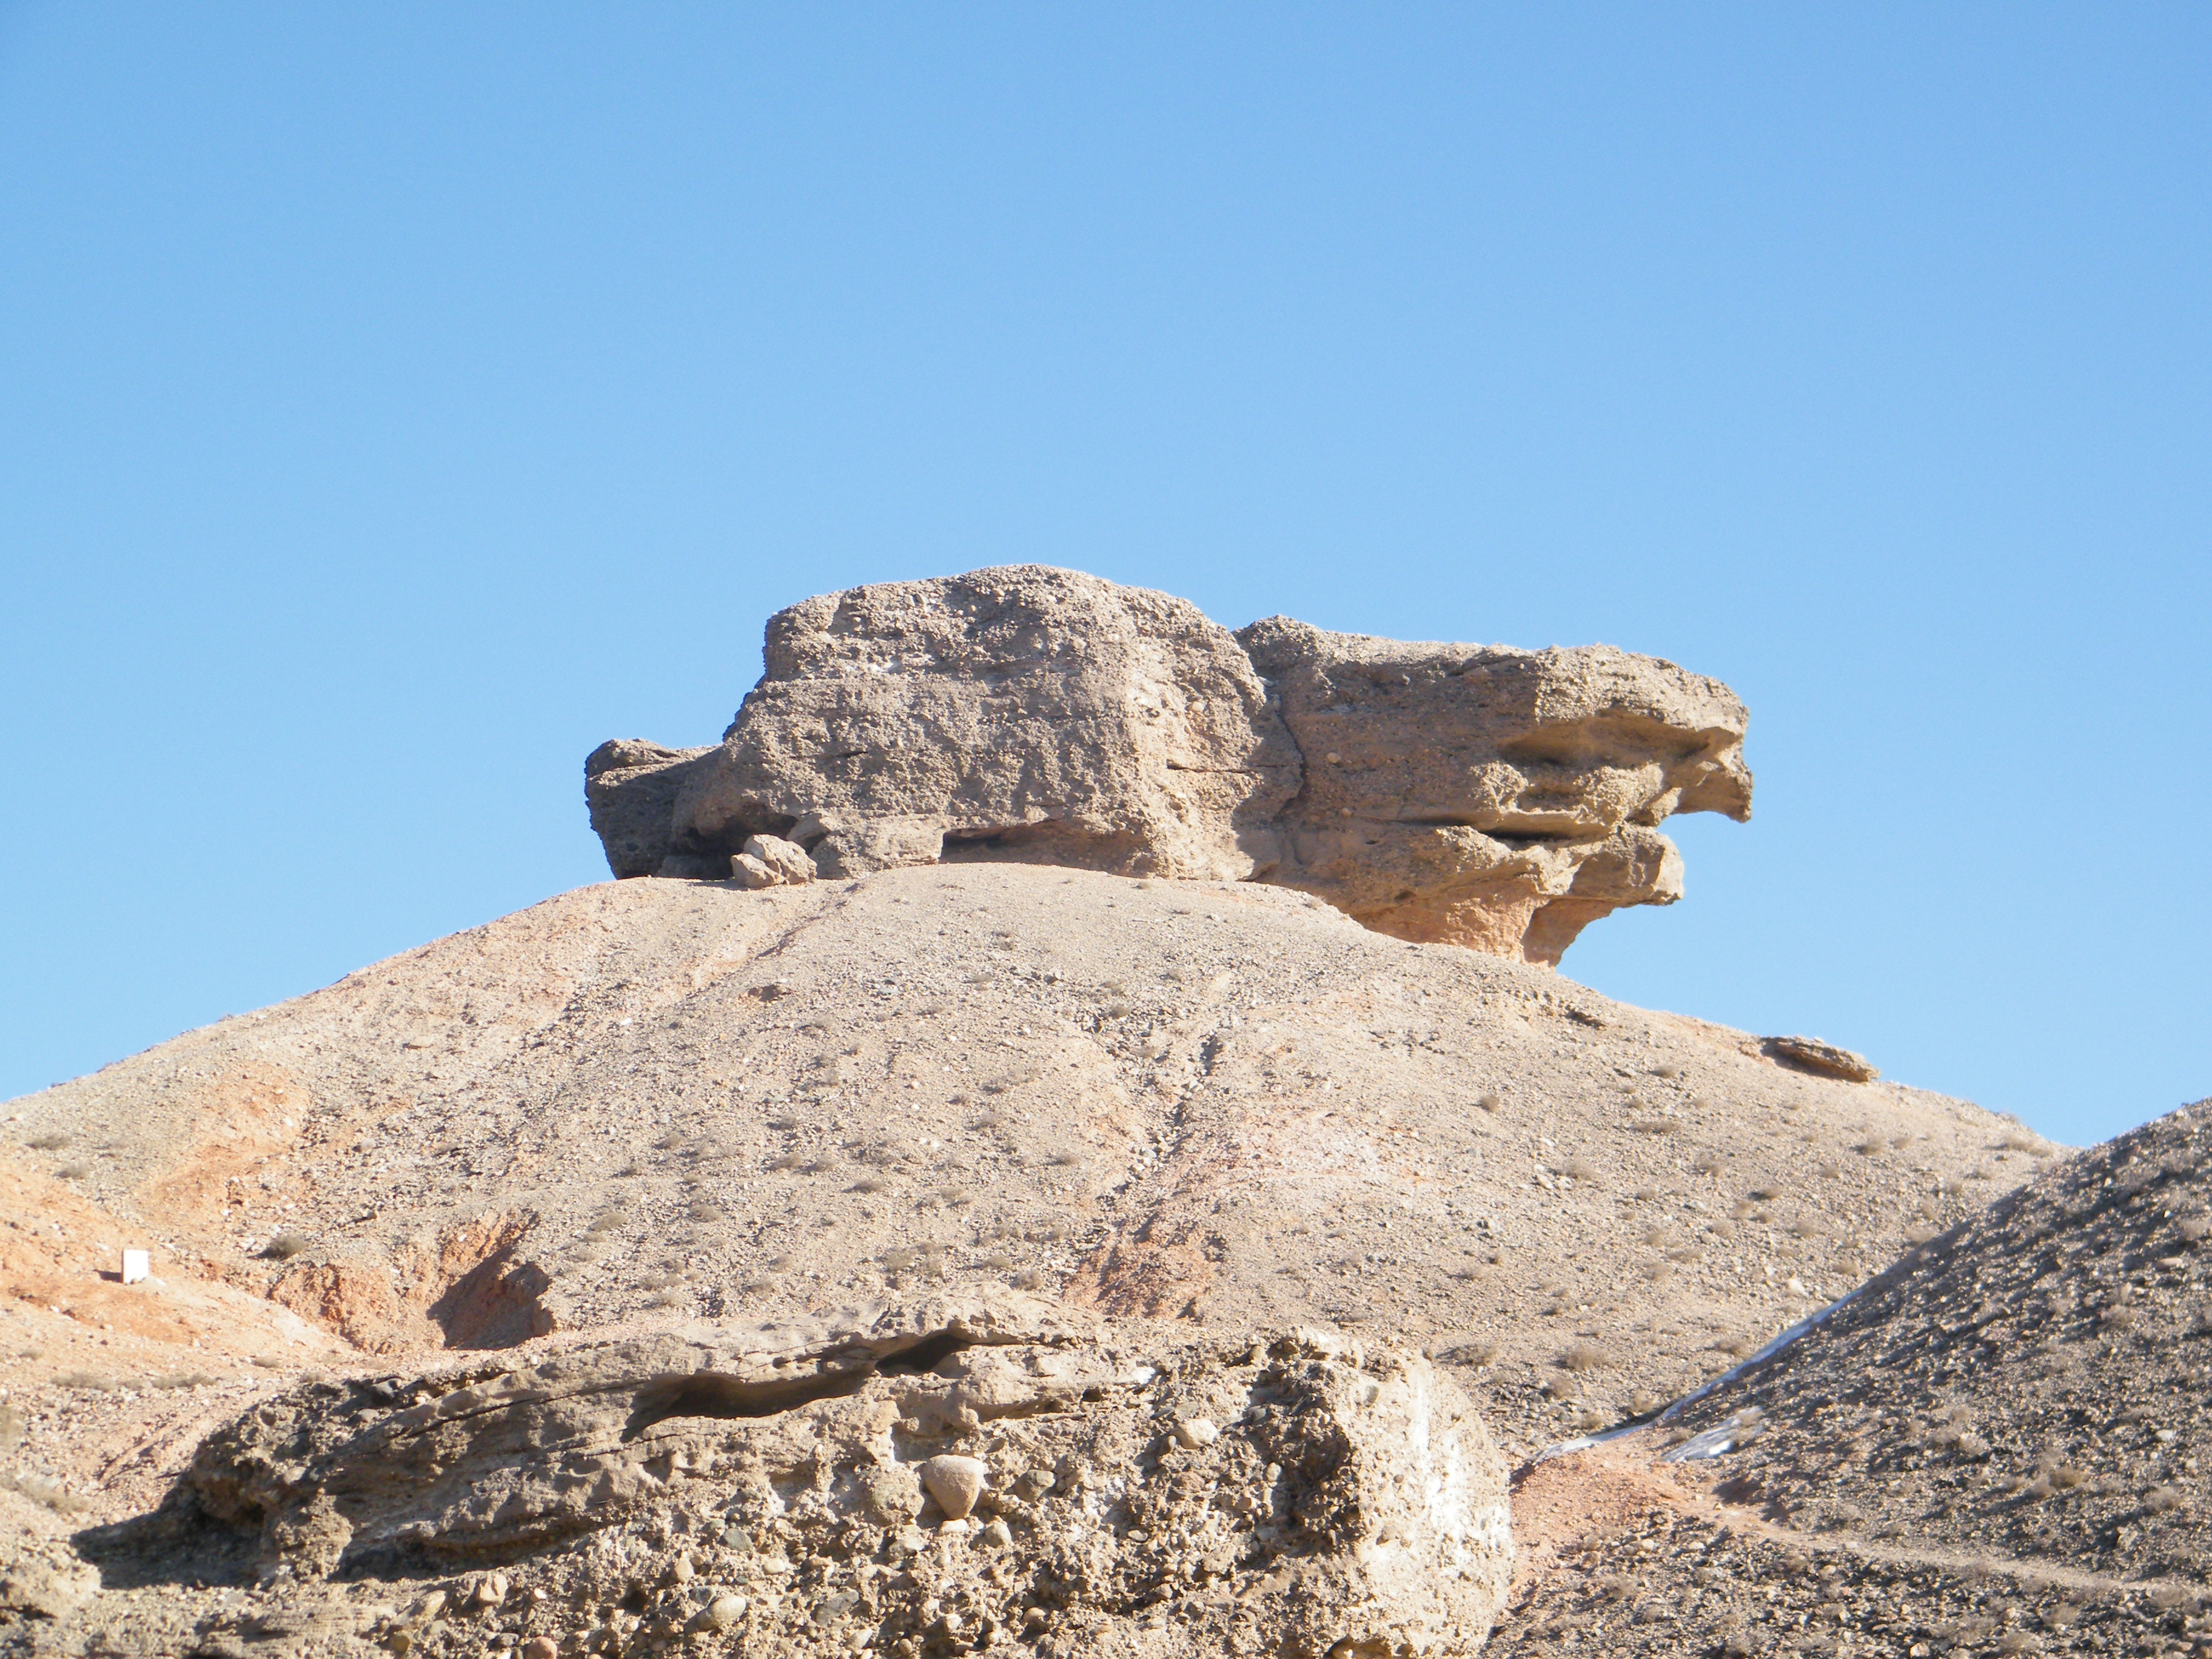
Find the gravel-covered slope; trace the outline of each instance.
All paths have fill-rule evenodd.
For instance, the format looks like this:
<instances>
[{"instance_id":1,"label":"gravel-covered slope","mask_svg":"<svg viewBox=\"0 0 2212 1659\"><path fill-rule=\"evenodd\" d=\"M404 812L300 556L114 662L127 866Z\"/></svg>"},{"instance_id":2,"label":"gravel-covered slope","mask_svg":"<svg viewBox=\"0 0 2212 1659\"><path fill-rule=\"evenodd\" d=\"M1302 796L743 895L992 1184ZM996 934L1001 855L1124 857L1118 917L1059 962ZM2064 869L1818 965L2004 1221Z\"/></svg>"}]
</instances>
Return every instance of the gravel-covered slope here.
<instances>
[{"instance_id":1,"label":"gravel-covered slope","mask_svg":"<svg viewBox=\"0 0 2212 1659\"><path fill-rule=\"evenodd\" d=\"M1529 1515L1579 1489L1636 1492L1637 1523L1598 1529L1565 1547L1571 1570L1547 1575L1503 1638L1506 1652L1535 1652L1605 1626L1613 1644L1670 1652L1735 1638L1747 1650L1839 1651L1854 1641L1892 1651L2177 1652L2212 1648L2205 1599L2212 1455L2212 1146L2200 1103L2077 1156L1908 1255L1806 1337L1635 1439L1529 1472Z\"/></svg>"},{"instance_id":2,"label":"gravel-covered slope","mask_svg":"<svg viewBox=\"0 0 2212 1659\"><path fill-rule=\"evenodd\" d=\"M779 1317L885 1292L1009 1283L1115 1312L1248 1325L1296 1320L1390 1330L1464 1367L1509 1441L1528 1445L1676 1395L2030 1172L2041 1149L2015 1126L1970 1105L1885 1083L1852 1085L1781 1068L1740 1034L1618 1006L1551 973L1461 950L1384 939L1300 894L1249 884L1146 881L1024 866L975 864L751 894L726 884L641 880L585 889L366 969L320 993L201 1030L9 1108L16 1158L72 1185L173 1271L264 1294L369 1350L495 1346L642 1315Z\"/></svg>"}]
</instances>

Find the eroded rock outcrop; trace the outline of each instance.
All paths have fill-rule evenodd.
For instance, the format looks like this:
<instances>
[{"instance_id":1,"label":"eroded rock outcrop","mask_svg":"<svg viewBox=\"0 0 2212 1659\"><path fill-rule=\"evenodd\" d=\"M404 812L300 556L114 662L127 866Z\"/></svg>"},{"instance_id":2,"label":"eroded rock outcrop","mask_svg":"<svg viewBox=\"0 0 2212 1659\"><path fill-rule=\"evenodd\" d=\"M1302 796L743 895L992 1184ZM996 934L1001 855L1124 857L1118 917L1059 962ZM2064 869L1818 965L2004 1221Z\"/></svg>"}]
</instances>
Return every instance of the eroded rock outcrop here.
<instances>
[{"instance_id":1,"label":"eroded rock outcrop","mask_svg":"<svg viewBox=\"0 0 2212 1659\"><path fill-rule=\"evenodd\" d=\"M1656 826L1674 811L1748 815L1752 779L1741 759L1744 709L1724 686L1663 661L1599 647L1539 651L1395 641L1334 634L1274 617L1231 635L1184 601L1044 566L1017 566L823 595L778 614L769 624L765 672L717 747L683 751L633 740L604 744L586 763L592 818L616 873L728 878L748 837L781 836L805 848L824 876L960 859L1021 860L1137 874L1273 881L1315 893L1380 931L1553 963L1587 922L1625 904L1670 902L1680 894L1680 856Z\"/></svg>"},{"instance_id":2,"label":"eroded rock outcrop","mask_svg":"<svg viewBox=\"0 0 2212 1659\"><path fill-rule=\"evenodd\" d=\"M576 1347L522 1367L304 1386L242 1418L204 1443L165 1516L171 1533L245 1531L257 1538L264 1583L296 1585L301 1626L318 1601L427 1573L447 1581L380 1632L416 1654L479 1650L486 1614L511 1641L559 1652L687 1640L686 1652L850 1653L860 1643L898 1659L1013 1643L1056 1656L1468 1652L1481 1644L1512 1576L1505 1469L1484 1426L1455 1385L1420 1358L1316 1332L1203 1339L1147 1327L1101 1328L1042 1303L1011 1298L873 1310L814 1333L713 1324Z\"/></svg>"},{"instance_id":3,"label":"eroded rock outcrop","mask_svg":"<svg viewBox=\"0 0 2212 1659\"><path fill-rule=\"evenodd\" d=\"M1283 857L1267 878L1312 891L1377 931L1415 940L1450 942L1553 964L1587 923L1623 905L1672 902L1681 895L1681 860L1656 825L1674 811L1716 811L1741 821L1749 816L1752 780L1741 756L1746 711L1723 685L1665 662L1601 646L1538 651L1412 642L1331 633L1278 617L1238 632L1304 757L1304 788L1279 821Z\"/></svg>"},{"instance_id":4,"label":"eroded rock outcrop","mask_svg":"<svg viewBox=\"0 0 2212 1659\"><path fill-rule=\"evenodd\" d=\"M728 876L730 858L755 834L787 837L805 846L825 876L957 858L1014 859L1133 873L1244 878L1273 850L1266 826L1298 787L1298 755L1267 704L1267 690L1235 639L1186 601L1042 567L1019 566L940 580L878 585L816 598L775 615L767 628L766 670L717 749L688 753L636 744L603 745L590 763L588 789L616 872ZM658 848L633 826L658 818L660 800L670 804Z\"/></svg>"}]
</instances>

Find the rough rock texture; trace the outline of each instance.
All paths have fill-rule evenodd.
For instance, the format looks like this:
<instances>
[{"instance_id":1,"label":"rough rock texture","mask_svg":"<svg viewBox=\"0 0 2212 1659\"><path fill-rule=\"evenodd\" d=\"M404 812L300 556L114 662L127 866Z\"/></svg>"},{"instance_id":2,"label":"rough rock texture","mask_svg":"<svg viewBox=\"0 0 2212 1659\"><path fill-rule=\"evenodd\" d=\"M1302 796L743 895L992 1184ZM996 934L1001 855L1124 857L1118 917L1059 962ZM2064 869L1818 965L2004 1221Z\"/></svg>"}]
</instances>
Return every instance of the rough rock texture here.
<instances>
[{"instance_id":1,"label":"rough rock texture","mask_svg":"<svg viewBox=\"0 0 2212 1659\"><path fill-rule=\"evenodd\" d=\"M1540 651L1394 641L1331 633L1273 617L1231 635L1185 601L1046 567L1017 566L823 595L778 614L769 624L765 672L715 750L676 750L635 741L605 744L586 761L587 797L614 873L721 878L749 836L789 836L830 876L943 860L1008 859L1130 873L1273 881L1316 894L1381 932L1553 963L1588 922L1625 904L1672 902L1682 891L1680 855L1655 826L1674 811L1714 811L1747 818L1752 782L1741 755L1746 714L1727 688L1662 661L1601 647Z\"/></svg>"},{"instance_id":2,"label":"rough rock texture","mask_svg":"<svg viewBox=\"0 0 2212 1659\"><path fill-rule=\"evenodd\" d=\"M1871 1082L1880 1076L1878 1069L1864 1056L1816 1038L1797 1036L1785 1036L1765 1039L1764 1050L1784 1064L1817 1074L1853 1082Z\"/></svg>"},{"instance_id":3,"label":"rough rock texture","mask_svg":"<svg viewBox=\"0 0 2212 1659\"><path fill-rule=\"evenodd\" d=\"M817 869L805 848L780 837L762 835L749 837L738 859L747 860L769 878L753 885L804 884L817 879Z\"/></svg>"},{"instance_id":4,"label":"rough rock texture","mask_svg":"<svg viewBox=\"0 0 2212 1659\"><path fill-rule=\"evenodd\" d=\"M828 876L966 857L1056 863L1120 872L1238 878L1253 872L1255 834L1297 787L1297 757L1237 641L1186 601L1046 568L1023 565L943 580L878 585L811 599L775 616L767 629L766 671L717 749L688 764L674 795L666 841L681 872L700 855L726 857L755 833L787 836L805 845ZM634 786L658 792L675 766L665 764ZM610 814L625 825L653 809L643 805Z\"/></svg>"},{"instance_id":5,"label":"rough rock texture","mask_svg":"<svg viewBox=\"0 0 2212 1659\"><path fill-rule=\"evenodd\" d=\"M1277 617L1238 632L1305 757L1304 787L1280 822L1284 859L1267 878L1316 893L1371 927L1406 939L1448 942L1553 964L1587 923L1624 905L1672 902L1681 896L1681 860L1656 826L1674 811L1717 811L1740 821L1749 817L1752 781L1741 756L1746 711L1723 685L1662 661L1601 647L1535 651L1400 641L1331 633Z\"/></svg>"},{"instance_id":6,"label":"rough rock texture","mask_svg":"<svg viewBox=\"0 0 2212 1659\"><path fill-rule=\"evenodd\" d=\"M198 1638L253 1637L279 1627L349 1630L431 1656L544 1639L557 1651L846 1654L862 1645L893 1659L988 1649L1055 1656L1268 1656L1472 1652L1483 1641L1512 1577L1505 1466L1463 1395L1418 1356L1305 1329L1261 1338L1102 1328L1043 1304L1012 1298L872 1309L807 1332L715 1323L568 1348L523 1365L308 1385L268 1402L208 1439L161 1515L88 1539L90 1553L185 1578L252 1548L270 1597L246 1627L234 1611L201 1619ZM408 1578L415 1608L374 1617L365 1604ZM128 1653L88 1615L87 1644ZM1194 1446L1179 1429L1198 1420L1219 1428Z\"/></svg>"},{"instance_id":7,"label":"rough rock texture","mask_svg":"<svg viewBox=\"0 0 2212 1659\"><path fill-rule=\"evenodd\" d=\"M702 757L716 752L710 748L673 750L641 740L611 740L594 749L586 760L586 790L592 828L600 839L611 871L618 878L654 875L668 865L672 821L678 796L685 779ZM710 878L727 874L728 866L702 857L669 868L668 872Z\"/></svg>"}]
</instances>

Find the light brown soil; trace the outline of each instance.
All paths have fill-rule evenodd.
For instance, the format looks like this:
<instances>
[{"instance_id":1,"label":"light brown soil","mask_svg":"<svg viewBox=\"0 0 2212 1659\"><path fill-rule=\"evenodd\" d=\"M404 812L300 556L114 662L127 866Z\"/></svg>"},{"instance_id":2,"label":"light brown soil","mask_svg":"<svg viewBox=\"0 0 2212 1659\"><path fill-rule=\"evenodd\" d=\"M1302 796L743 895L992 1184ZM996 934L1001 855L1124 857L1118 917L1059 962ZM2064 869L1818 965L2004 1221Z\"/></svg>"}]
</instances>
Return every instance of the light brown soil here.
<instances>
[{"instance_id":1,"label":"light brown soil","mask_svg":"<svg viewBox=\"0 0 2212 1659\"><path fill-rule=\"evenodd\" d=\"M47 1497L0 1496L23 1526L52 1532L143 1510L198 1428L312 1365L359 1372L399 1355L510 1346L641 1322L805 1316L882 1294L1010 1284L1103 1310L1235 1328L1304 1322L1400 1335L1449 1362L1517 1452L1661 1405L2030 1175L2050 1151L1979 1108L1888 1083L1846 1084L1780 1067L1743 1033L1616 1005L1552 973L1454 948L1384 939L1295 892L1248 884L1139 881L1041 866L962 864L754 894L722 884L643 880L588 888L376 965L311 996L213 1026L4 1109L7 1305L0 1318L0 1386L24 1431L6 1466ZM126 1243L155 1250L155 1280L127 1287L108 1280Z\"/></svg>"}]
</instances>

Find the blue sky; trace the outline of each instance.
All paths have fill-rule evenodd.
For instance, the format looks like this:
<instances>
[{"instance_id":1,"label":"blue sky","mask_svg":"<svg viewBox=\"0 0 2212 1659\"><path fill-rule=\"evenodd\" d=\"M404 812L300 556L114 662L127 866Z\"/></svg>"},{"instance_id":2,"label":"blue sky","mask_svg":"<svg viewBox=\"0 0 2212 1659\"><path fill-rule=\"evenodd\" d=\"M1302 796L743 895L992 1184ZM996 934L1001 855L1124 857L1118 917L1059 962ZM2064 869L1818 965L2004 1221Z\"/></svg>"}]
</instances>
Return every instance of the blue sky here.
<instances>
[{"instance_id":1,"label":"blue sky","mask_svg":"<svg viewBox=\"0 0 2212 1659\"><path fill-rule=\"evenodd\" d=\"M1345 630L1534 646L1605 640L1726 678L1751 706L1755 820L1679 819L1689 897L1594 927L1565 969L1608 994L1764 1031L1809 1031L2079 1142L2209 1093L2206 670L2212 10L2188 6L841 7L0 5L0 703L10 763L0 849L0 1095L28 1091L605 873L580 805L580 758L608 735L711 741L756 676L764 617L811 592L1037 560L1184 593L1230 626L1277 611Z\"/></svg>"}]
</instances>

